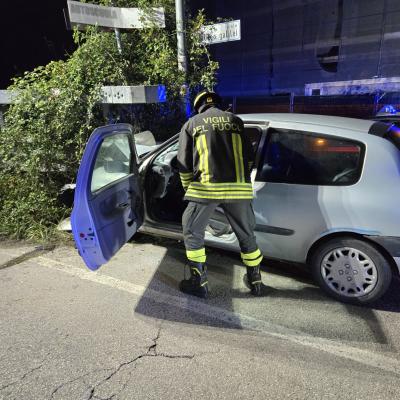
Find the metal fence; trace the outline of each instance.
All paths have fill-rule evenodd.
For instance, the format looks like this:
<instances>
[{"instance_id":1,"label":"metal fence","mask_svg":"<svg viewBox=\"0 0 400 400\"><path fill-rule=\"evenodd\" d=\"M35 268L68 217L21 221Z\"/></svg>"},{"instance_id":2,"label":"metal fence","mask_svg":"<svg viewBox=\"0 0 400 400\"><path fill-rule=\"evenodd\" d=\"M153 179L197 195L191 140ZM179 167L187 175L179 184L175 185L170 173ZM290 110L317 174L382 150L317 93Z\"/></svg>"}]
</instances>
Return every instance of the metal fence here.
<instances>
[{"instance_id":1,"label":"metal fence","mask_svg":"<svg viewBox=\"0 0 400 400\"><path fill-rule=\"evenodd\" d=\"M373 116L386 104L391 104L400 109L400 93L377 93L373 94L351 95L319 96L303 96L291 94L271 96L249 97L234 97L224 98L224 104L231 107L232 111L239 113L277 113L288 112L314 114L331 115L359 118L369 118Z\"/></svg>"}]
</instances>

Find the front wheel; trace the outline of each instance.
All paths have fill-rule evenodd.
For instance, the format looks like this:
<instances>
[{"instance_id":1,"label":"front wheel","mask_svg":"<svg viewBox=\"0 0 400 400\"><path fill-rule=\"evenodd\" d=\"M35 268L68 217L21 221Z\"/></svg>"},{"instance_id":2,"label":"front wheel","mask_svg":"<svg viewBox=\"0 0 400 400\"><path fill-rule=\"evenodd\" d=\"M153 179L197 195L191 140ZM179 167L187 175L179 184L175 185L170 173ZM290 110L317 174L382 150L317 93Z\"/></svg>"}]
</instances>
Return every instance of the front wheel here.
<instances>
[{"instance_id":1,"label":"front wheel","mask_svg":"<svg viewBox=\"0 0 400 400\"><path fill-rule=\"evenodd\" d=\"M389 287L392 277L392 272L389 263L381 253L373 246L368 243L358 239L342 237L344 238L334 238L320 245L311 257L311 267L314 278L322 289L331 296L343 302L357 304L366 304L371 303L382 297Z\"/></svg>"}]
</instances>

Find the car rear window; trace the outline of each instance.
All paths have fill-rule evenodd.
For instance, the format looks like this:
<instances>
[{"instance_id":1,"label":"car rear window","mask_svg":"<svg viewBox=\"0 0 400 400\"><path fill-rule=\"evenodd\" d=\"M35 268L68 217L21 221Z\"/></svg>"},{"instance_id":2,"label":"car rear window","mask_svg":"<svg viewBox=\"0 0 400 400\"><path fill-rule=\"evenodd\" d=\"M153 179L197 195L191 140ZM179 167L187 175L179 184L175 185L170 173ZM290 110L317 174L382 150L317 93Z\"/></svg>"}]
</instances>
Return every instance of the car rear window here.
<instances>
[{"instance_id":1,"label":"car rear window","mask_svg":"<svg viewBox=\"0 0 400 400\"><path fill-rule=\"evenodd\" d=\"M327 137L312 133L291 130L275 129L270 132L269 138L263 150L262 160L259 166L257 181L313 185L345 186L355 184L360 179L364 149L362 144L357 142L346 139Z\"/></svg>"}]
</instances>

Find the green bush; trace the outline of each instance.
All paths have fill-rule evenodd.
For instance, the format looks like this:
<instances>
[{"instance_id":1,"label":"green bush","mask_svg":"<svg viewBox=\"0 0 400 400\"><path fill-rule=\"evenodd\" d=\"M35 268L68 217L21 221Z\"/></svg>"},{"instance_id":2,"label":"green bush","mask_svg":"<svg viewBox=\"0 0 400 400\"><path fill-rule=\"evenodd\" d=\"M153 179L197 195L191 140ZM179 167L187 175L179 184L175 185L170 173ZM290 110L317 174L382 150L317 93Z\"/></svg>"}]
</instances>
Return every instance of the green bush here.
<instances>
[{"instance_id":1,"label":"green bush","mask_svg":"<svg viewBox=\"0 0 400 400\"><path fill-rule=\"evenodd\" d=\"M55 61L15 79L10 89L17 92L18 96L5 115L5 125L0 132L0 236L49 240L54 232L55 225L72 211L58 202L57 196L63 184L75 182L77 169L87 140L94 128L106 123L99 100L101 86L110 85L164 84L167 88L168 100L166 104L157 104L130 108L131 119L137 130L151 129L159 139L164 139L170 135L176 133L184 119L180 95L185 76L177 69L174 0L146 1L114 0L116 6L142 7L146 9L150 6L164 6L166 11L166 29L152 28L122 32L123 53L119 54L113 33L91 28L84 32L73 32L77 50L65 61ZM208 50L199 40L199 29L206 21L201 11L195 18L190 18L187 26L188 48L190 70L186 79L191 88L198 86L213 87L218 64L210 60ZM100 4L110 4L106 0Z\"/></svg>"}]
</instances>

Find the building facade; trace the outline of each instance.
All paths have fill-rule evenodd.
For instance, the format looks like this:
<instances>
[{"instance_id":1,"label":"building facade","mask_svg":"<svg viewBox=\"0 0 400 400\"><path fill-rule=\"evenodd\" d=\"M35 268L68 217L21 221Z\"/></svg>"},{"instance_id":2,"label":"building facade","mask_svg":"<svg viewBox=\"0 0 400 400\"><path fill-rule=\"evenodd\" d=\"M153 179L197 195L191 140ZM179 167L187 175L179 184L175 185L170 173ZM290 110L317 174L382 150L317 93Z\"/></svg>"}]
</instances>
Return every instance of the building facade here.
<instances>
[{"instance_id":1,"label":"building facade","mask_svg":"<svg viewBox=\"0 0 400 400\"><path fill-rule=\"evenodd\" d=\"M270 0L266 1L252 0L218 0L198 1L194 0L190 2L192 9L204 8L207 16L212 19L221 18L241 20L241 40L237 41L211 45L215 59L220 62L218 90L225 97L237 96L242 97L268 96L291 93L297 95L306 94L306 85L330 82L367 81L368 90L379 91L382 79L391 78L393 85L385 85L385 90L399 90L400 74L400 0ZM343 83L342 94L352 94L353 88ZM312 92L307 94L319 95L318 84Z\"/></svg>"}]
</instances>

